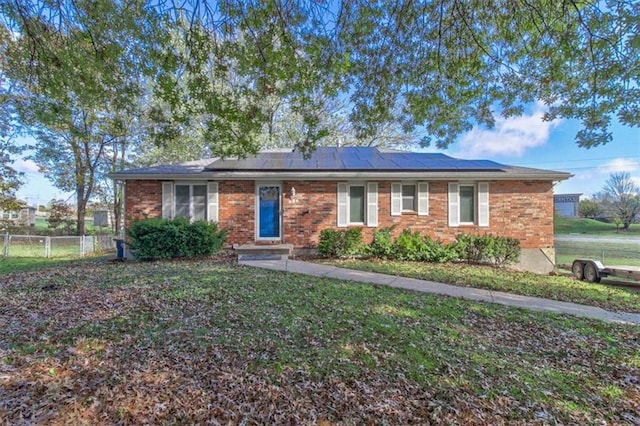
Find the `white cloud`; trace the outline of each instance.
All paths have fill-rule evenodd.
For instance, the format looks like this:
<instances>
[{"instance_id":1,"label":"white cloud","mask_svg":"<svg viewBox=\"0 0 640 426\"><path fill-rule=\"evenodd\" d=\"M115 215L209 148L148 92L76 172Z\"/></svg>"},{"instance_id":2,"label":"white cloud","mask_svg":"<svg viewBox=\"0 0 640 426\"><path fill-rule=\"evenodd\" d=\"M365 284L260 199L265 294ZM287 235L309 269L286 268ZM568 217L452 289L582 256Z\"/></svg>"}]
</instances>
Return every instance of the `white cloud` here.
<instances>
[{"instance_id":1,"label":"white cloud","mask_svg":"<svg viewBox=\"0 0 640 426\"><path fill-rule=\"evenodd\" d=\"M459 152L465 157L475 157L479 155L489 155L522 156L527 149L537 147L547 143L552 129L561 123L560 119L552 122L542 120L544 109L543 104L537 104L534 110L531 114L506 119L501 117L497 118L494 129L484 129L476 127L461 138Z\"/></svg>"},{"instance_id":2,"label":"white cloud","mask_svg":"<svg viewBox=\"0 0 640 426\"><path fill-rule=\"evenodd\" d=\"M589 182L596 178L593 173L589 172L578 172L574 174L574 176L570 179L578 181L584 181Z\"/></svg>"},{"instance_id":3,"label":"white cloud","mask_svg":"<svg viewBox=\"0 0 640 426\"><path fill-rule=\"evenodd\" d=\"M603 173L629 172L630 173L640 169L640 162L633 160L625 158L617 158L603 164L598 167L599 171Z\"/></svg>"},{"instance_id":4,"label":"white cloud","mask_svg":"<svg viewBox=\"0 0 640 426\"><path fill-rule=\"evenodd\" d=\"M37 173L39 172L39 168L37 164L31 160L27 160L17 159L12 166L16 171L27 173Z\"/></svg>"}]
</instances>

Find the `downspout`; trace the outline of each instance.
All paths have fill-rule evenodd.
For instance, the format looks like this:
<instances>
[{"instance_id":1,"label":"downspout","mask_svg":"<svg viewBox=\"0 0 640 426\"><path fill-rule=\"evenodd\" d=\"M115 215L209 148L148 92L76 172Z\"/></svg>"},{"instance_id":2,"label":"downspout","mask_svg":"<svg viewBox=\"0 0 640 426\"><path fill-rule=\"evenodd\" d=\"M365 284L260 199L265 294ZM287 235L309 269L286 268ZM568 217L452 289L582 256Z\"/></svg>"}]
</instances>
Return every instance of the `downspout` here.
<instances>
[{"instance_id":1,"label":"downspout","mask_svg":"<svg viewBox=\"0 0 640 426\"><path fill-rule=\"evenodd\" d=\"M123 189L121 213L121 229L119 230L123 239L125 238L126 232L126 188L127 190L126 180L122 181L121 180L121 184Z\"/></svg>"}]
</instances>

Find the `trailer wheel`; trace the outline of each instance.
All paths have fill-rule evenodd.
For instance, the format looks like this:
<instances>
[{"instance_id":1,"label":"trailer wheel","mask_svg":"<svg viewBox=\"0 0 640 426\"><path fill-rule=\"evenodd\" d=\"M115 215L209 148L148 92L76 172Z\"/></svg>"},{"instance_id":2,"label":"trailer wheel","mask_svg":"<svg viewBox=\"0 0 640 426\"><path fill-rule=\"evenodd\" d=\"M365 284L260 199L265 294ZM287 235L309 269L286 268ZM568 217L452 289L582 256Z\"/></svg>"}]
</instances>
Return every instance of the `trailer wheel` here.
<instances>
[{"instance_id":1,"label":"trailer wheel","mask_svg":"<svg viewBox=\"0 0 640 426\"><path fill-rule=\"evenodd\" d=\"M584 280L584 265L581 261L577 260L575 260L572 265L572 273L574 277L580 280Z\"/></svg>"},{"instance_id":2,"label":"trailer wheel","mask_svg":"<svg viewBox=\"0 0 640 426\"><path fill-rule=\"evenodd\" d=\"M598 283L601 281L601 277L598 272L594 264L590 262L584 266L584 277L588 282L593 283Z\"/></svg>"}]
</instances>

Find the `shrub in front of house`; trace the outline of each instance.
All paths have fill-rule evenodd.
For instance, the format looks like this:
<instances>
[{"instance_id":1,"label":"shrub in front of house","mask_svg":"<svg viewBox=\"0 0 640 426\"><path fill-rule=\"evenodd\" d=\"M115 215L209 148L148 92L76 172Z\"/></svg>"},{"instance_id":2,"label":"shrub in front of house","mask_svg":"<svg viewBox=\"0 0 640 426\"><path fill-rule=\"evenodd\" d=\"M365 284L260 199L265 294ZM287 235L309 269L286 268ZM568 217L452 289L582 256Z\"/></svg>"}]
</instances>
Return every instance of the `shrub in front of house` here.
<instances>
[{"instance_id":1,"label":"shrub in front of house","mask_svg":"<svg viewBox=\"0 0 640 426\"><path fill-rule=\"evenodd\" d=\"M487 263L490 255L490 247L492 243L490 236L486 235L479 236L467 234L461 234L456 237L456 249L458 253L458 258L470 264Z\"/></svg>"},{"instance_id":2,"label":"shrub in front of house","mask_svg":"<svg viewBox=\"0 0 640 426\"><path fill-rule=\"evenodd\" d=\"M423 236L418 232L405 228L395 240L392 235L394 227L374 231L372 243L367 246L362 241L362 232L360 228L341 230L326 229L321 232L318 251L321 256L332 258L351 257L363 255L392 260L417 261L444 263L458 260L473 264L479 264L488 263L498 267L517 262L520 255L520 241L516 239L507 237L497 237L490 235L479 235L460 234L454 243L448 244L432 239L427 235Z\"/></svg>"},{"instance_id":3,"label":"shrub in front of house","mask_svg":"<svg viewBox=\"0 0 640 426\"><path fill-rule=\"evenodd\" d=\"M386 259L396 259L396 249L392 234L395 225L389 228L384 228L374 231L372 243L367 248L367 254L371 256Z\"/></svg>"},{"instance_id":4,"label":"shrub in front of house","mask_svg":"<svg viewBox=\"0 0 640 426\"><path fill-rule=\"evenodd\" d=\"M365 248L362 237L362 230L359 228L353 228L346 230L341 230L325 229L321 231L318 246L318 252L320 256L336 258L356 256L364 254Z\"/></svg>"},{"instance_id":5,"label":"shrub in front of house","mask_svg":"<svg viewBox=\"0 0 640 426\"><path fill-rule=\"evenodd\" d=\"M426 256L424 260L429 262L442 263L450 262L456 260L458 257L458 253L454 243L452 244L446 244L436 240L432 240L429 236L425 236L424 238L426 246Z\"/></svg>"},{"instance_id":6,"label":"shrub in front of house","mask_svg":"<svg viewBox=\"0 0 640 426\"><path fill-rule=\"evenodd\" d=\"M394 259L398 260L419 261L439 263L443 263L452 261L458 259L458 252L455 245L447 244L431 239L428 235L422 236L419 232L415 232L405 229L393 243L395 256Z\"/></svg>"},{"instance_id":7,"label":"shrub in front of house","mask_svg":"<svg viewBox=\"0 0 640 426\"><path fill-rule=\"evenodd\" d=\"M138 220L132 223L127 232L130 249L136 258L142 260L150 260L180 258L191 258L208 256L218 251L224 245L228 231L218 229L217 223L211 223L204 221L191 222L185 218L165 219L151 218Z\"/></svg>"},{"instance_id":8,"label":"shrub in front of house","mask_svg":"<svg viewBox=\"0 0 640 426\"><path fill-rule=\"evenodd\" d=\"M521 253L520 242L518 239L506 237L494 237L491 253L491 261L495 266L500 267L504 265L518 262Z\"/></svg>"},{"instance_id":9,"label":"shrub in front of house","mask_svg":"<svg viewBox=\"0 0 640 426\"><path fill-rule=\"evenodd\" d=\"M498 267L517 262L520 256L520 241L516 239L507 237L498 237L490 235L475 235L461 234L457 236L455 245L459 259L471 264L490 263Z\"/></svg>"},{"instance_id":10,"label":"shrub in front of house","mask_svg":"<svg viewBox=\"0 0 640 426\"><path fill-rule=\"evenodd\" d=\"M427 257L427 246L422 236L418 231L412 232L408 229L404 229L394 242L395 252L395 259L399 260L414 261L425 261Z\"/></svg>"}]
</instances>

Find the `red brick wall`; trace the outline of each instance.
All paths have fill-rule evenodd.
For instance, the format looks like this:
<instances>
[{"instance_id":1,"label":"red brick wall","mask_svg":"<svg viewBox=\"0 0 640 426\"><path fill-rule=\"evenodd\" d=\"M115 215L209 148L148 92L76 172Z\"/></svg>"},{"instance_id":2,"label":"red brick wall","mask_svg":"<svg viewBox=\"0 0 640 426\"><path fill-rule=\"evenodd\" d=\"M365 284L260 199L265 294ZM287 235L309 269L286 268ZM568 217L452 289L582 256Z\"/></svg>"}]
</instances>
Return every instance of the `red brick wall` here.
<instances>
[{"instance_id":1,"label":"red brick wall","mask_svg":"<svg viewBox=\"0 0 640 426\"><path fill-rule=\"evenodd\" d=\"M162 217L162 182L153 180L127 180L125 188L125 228L133 220L146 218Z\"/></svg>"},{"instance_id":2,"label":"red brick wall","mask_svg":"<svg viewBox=\"0 0 640 426\"><path fill-rule=\"evenodd\" d=\"M316 247L321 230L328 228L337 228L337 183L325 181L285 181L283 185L283 226L285 242L293 244L295 248L302 247ZM295 203L291 198L291 186L296 190Z\"/></svg>"},{"instance_id":3,"label":"red brick wall","mask_svg":"<svg viewBox=\"0 0 640 426\"><path fill-rule=\"evenodd\" d=\"M240 244L253 243L255 239L255 185L254 181L220 181L218 185L219 219L219 227L229 230L227 242L230 244Z\"/></svg>"},{"instance_id":4,"label":"red brick wall","mask_svg":"<svg viewBox=\"0 0 640 426\"><path fill-rule=\"evenodd\" d=\"M490 181L489 189L490 227L481 227L473 225L448 228L448 205L447 182L429 182L429 215L405 214L398 216L390 216L390 195L391 181L378 181L378 228L363 227L364 240L369 242L375 230L397 224L396 234L405 228L417 230L434 238L450 242L460 233L491 234L521 239L521 248L541 248L553 246L553 198L552 183L547 181ZM297 248L317 247L320 230L327 228L336 228L337 183L322 181L284 181L283 186L283 242L290 243ZM221 227L230 230L228 244L254 243L255 238L255 185L253 181L219 181L219 223ZM161 216L161 182L151 181L127 181L126 220L145 217ZM291 186L296 190L295 202L291 197Z\"/></svg>"}]
</instances>

